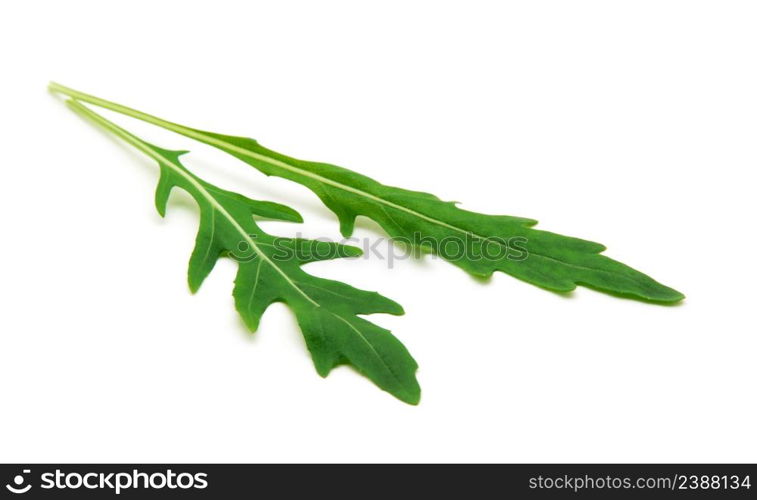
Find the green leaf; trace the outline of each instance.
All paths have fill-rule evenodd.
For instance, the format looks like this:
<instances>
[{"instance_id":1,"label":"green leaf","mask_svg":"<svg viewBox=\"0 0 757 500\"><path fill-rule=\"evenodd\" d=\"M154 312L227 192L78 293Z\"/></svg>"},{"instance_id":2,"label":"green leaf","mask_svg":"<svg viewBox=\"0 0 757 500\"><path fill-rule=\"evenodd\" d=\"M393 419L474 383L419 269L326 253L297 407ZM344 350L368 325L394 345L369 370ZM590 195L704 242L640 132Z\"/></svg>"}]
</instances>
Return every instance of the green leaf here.
<instances>
[{"instance_id":1,"label":"green leaf","mask_svg":"<svg viewBox=\"0 0 757 500\"><path fill-rule=\"evenodd\" d=\"M173 188L178 187L189 193L200 207L200 223L195 246L190 259L188 277L191 290L195 292L213 268L219 257L229 254L239 263L233 293L237 310L249 328L255 331L264 312L270 304L279 301L285 302L295 314L318 373L324 377L337 365L350 364L385 390L407 403L418 404L420 389L415 376L417 365L404 346L388 331L358 316L375 313L403 314L402 306L378 294L357 289L346 284L309 275L300 266L309 262L360 255L361 251L357 248L334 243L293 238L278 238L267 234L258 227L253 215L288 221L301 221L300 215L290 208L275 203L251 200L239 194L223 190L200 179L185 168L178 159L185 151L169 151L149 144L90 110L75 100L68 100L68 104L73 110L114 134L155 160L160 165L160 177L155 197L156 207L161 215L165 214L168 197Z\"/></svg>"},{"instance_id":2,"label":"green leaf","mask_svg":"<svg viewBox=\"0 0 757 500\"><path fill-rule=\"evenodd\" d=\"M244 161L267 175L279 176L299 183L311 189L338 217L342 234L348 236L352 233L356 216L361 215L373 219L392 237L408 243L414 247L427 249L476 276L488 277L495 271L501 271L525 281L550 290L568 292L581 285L612 294L651 302L674 303L684 299L683 294L626 265L600 254L606 249L598 243L535 229L536 221L517 217L481 214L461 209L430 194L384 185L370 178L349 170L329 164L298 160L265 148L252 139L206 132L170 122L136 110L52 83L51 90L140 119L218 148Z\"/></svg>"}]
</instances>

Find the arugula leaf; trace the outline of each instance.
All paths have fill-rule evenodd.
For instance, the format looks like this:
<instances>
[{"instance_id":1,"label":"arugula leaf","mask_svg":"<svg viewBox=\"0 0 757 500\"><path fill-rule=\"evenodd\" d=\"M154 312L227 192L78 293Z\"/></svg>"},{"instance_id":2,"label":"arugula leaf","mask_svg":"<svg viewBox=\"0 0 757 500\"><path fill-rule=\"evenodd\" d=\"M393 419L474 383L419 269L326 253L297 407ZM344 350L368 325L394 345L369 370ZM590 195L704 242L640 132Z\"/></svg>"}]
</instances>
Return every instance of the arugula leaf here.
<instances>
[{"instance_id":1,"label":"arugula leaf","mask_svg":"<svg viewBox=\"0 0 757 500\"><path fill-rule=\"evenodd\" d=\"M360 255L360 249L335 243L294 238L276 238L263 232L254 221L253 215L288 221L301 221L300 215L291 208L271 202L251 200L239 194L223 190L200 179L182 165L178 158L187 151L169 151L147 143L74 100L67 100L71 109L122 139L156 161L160 167L160 177L155 196L156 207L161 215L165 214L168 197L174 186L187 191L200 207L200 223L195 246L190 259L188 276L190 289L196 291L222 255L231 255L239 263L233 293L237 309L247 326L253 331L257 329L261 316L271 303L279 301L287 303L296 316L318 373L324 377L338 364L351 364L381 388L407 403L418 404L420 389L415 376L417 364L403 345L388 331L356 315L377 313L404 314L399 304L374 292L360 290L343 283L316 277L303 272L301 266L309 262Z\"/></svg>"},{"instance_id":2,"label":"arugula leaf","mask_svg":"<svg viewBox=\"0 0 757 500\"><path fill-rule=\"evenodd\" d=\"M502 271L522 280L553 291L568 292L581 285L615 295L658 303L674 303L683 299L684 295L625 265L600 254L606 249L602 244L531 228L537 221L517 217L481 214L461 209L430 194L384 185L370 178L349 170L329 164L298 160L265 148L253 139L208 132L173 123L128 107L52 83L51 90L151 123L215 147L238 158L266 174L286 178L308 187L337 215L343 236L348 236L352 233L356 216L361 215L373 219L393 238L400 239L414 247L427 249L476 276L489 277L495 271Z\"/></svg>"}]
</instances>

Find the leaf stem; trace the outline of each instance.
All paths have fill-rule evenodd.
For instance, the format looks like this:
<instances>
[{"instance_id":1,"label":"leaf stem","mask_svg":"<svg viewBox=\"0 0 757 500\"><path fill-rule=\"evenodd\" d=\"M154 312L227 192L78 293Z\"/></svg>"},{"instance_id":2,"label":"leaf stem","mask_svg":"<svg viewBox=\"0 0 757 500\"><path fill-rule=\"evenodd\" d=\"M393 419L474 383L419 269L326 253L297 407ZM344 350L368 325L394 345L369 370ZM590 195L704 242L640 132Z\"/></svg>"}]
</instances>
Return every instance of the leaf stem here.
<instances>
[{"instance_id":1,"label":"leaf stem","mask_svg":"<svg viewBox=\"0 0 757 500\"><path fill-rule=\"evenodd\" d=\"M102 127L149 156L160 164L166 164L167 160L162 156L155 152L150 145L131 133L84 106L74 99L66 100L66 104L72 111Z\"/></svg>"},{"instance_id":2,"label":"leaf stem","mask_svg":"<svg viewBox=\"0 0 757 500\"><path fill-rule=\"evenodd\" d=\"M132 108L88 94L54 82L49 82L48 89L52 92L56 92L70 97L80 101L96 105L140 120L181 133L191 133L192 130L179 124L165 120L150 114L142 112ZM123 132L130 134L122 129Z\"/></svg>"}]
</instances>

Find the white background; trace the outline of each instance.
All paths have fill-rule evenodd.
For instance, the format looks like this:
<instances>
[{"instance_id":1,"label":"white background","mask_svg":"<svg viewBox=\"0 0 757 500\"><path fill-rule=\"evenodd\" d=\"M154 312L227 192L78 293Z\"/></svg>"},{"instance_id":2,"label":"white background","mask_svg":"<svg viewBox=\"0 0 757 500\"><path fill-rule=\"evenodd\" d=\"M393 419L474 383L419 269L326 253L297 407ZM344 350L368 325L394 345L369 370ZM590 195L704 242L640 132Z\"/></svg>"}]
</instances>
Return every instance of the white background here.
<instances>
[{"instance_id":1,"label":"white background","mask_svg":"<svg viewBox=\"0 0 757 500\"><path fill-rule=\"evenodd\" d=\"M757 158L757 3L746 1L635 1L431 2L4 2L0 8L2 212L0 348L0 461L757 461L755 382L755 162ZM405 317L373 316L403 341L419 363L423 398L418 408L402 404L347 367L322 379L316 374L291 313L280 303L270 308L255 335L243 329L230 297L235 264L223 260L194 297L186 287L186 267L197 224L197 210L186 197L174 196L164 221L151 204L158 171L151 162L91 127L45 91L50 79L198 128L253 137L289 155L346 166L391 185L429 191L472 210L537 218L541 228L605 243L611 255L686 293L681 307L653 306L580 289L567 299L500 274L483 284L446 262L430 259L398 262L390 271L381 259L317 263L308 271L387 295L405 305ZM252 197L283 202L303 212L306 224L263 223L272 233L339 238L335 217L306 189L281 179L268 178L238 161L182 138L118 117L118 122L164 147L193 150L186 164L204 178ZM375 238L383 234L370 221L361 220L355 236Z\"/></svg>"}]
</instances>

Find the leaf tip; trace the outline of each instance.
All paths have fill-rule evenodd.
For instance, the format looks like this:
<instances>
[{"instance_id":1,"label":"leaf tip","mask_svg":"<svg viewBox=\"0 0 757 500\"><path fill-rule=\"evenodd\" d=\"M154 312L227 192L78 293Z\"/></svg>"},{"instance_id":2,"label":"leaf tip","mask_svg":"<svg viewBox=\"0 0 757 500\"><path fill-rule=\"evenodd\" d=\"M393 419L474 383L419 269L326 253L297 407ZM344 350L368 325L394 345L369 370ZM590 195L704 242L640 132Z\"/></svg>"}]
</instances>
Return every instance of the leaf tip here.
<instances>
[{"instance_id":1,"label":"leaf tip","mask_svg":"<svg viewBox=\"0 0 757 500\"><path fill-rule=\"evenodd\" d=\"M347 238L351 236L354 231L355 219L355 215L339 215L340 232L343 237Z\"/></svg>"},{"instance_id":2,"label":"leaf tip","mask_svg":"<svg viewBox=\"0 0 757 500\"><path fill-rule=\"evenodd\" d=\"M387 313L397 316L401 316L405 314L405 311L402 305L390 299L387 299L389 303L387 309Z\"/></svg>"},{"instance_id":3,"label":"leaf tip","mask_svg":"<svg viewBox=\"0 0 757 500\"><path fill-rule=\"evenodd\" d=\"M686 299L686 296L682 293L674 289L667 287L663 286L664 289L661 293L649 298L652 301L661 303L669 305L674 305L679 303Z\"/></svg>"},{"instance_id":4,"label":"leaf tip","mask_svg":"<svg viewBox=\"0 0 757 500\"><path fill-rule=\"evenodd\" d=\"M421 396L421 392L419 388L416 394L412 394L407 398L401 400L411 405L416 406L420 403Z\"/></svg>"},{"instance_id":5,"label":"leaf tip","mask_svg":"<svg viewBox=\"0 0 757 500\"><path fill-rule=\"evenodd\" d=\"M199 282L192 276L191 271L188 277L188 286L191 294L196 294L199 290L201 283Z\"/></svg>"},{"instance_id":6,"label":"leaf tip","mask_svg":"<svg viewBox=\"0 0 757 500\"><path fill-rule=\"evenodd\" d=\"M305 221L303 217L298 211L290 207L282 206L283 210L282 216L283 215L282 219L289 222L301 223Z\"/></svg>"},{"instance_id":7,"label":"leaf tip","mask_svg":"<svg viewBox=\"0 0 757 500\"><path fill-rule=\"evenodd\" d=\"M342 245L341 247L342 253L344 257L348 258L361 257L364 253L362 249L358 247L350 245Z\"/></svg>"},{"instance_id":8,"label":"leaf tip","mask_svg":"<svg viewBox=\"0 0 757 500\"><path fill-rule=\"evenodd\" d=\"M156 209L160 217L165 218L166 214L166 207L165 203L161 203L161 201L156 199L156 204L155 202Z\"/></svg>"},{"instance_id":9,"label":"leaf tip","mask_svg":"<svg viewBox=\"0 0 757 500\"><path fill-rule=\"evenodd\" d=\"M408 385L399 390L389 392L394 396L405 403L416 406L420 403L421 395L421 388L414 376Z\"/></svg>"}]
</instances>

